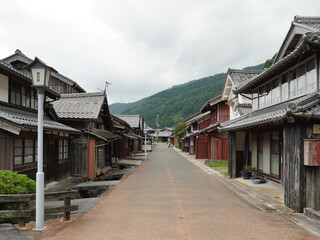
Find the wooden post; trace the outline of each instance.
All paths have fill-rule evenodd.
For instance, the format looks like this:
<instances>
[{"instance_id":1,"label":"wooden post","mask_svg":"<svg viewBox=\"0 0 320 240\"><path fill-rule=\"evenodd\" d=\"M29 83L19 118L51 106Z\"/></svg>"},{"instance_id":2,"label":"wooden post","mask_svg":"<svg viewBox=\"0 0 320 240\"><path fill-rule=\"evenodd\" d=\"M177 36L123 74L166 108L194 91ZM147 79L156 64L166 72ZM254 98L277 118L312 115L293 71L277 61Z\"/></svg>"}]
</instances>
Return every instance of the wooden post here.
<instances>
[{"instance_id":1,"label":"wooden post","mask_svg":"<svg viewBox=\"0 0 320 240\"><path fill-rule=\"evenodd\" d=\"M66 207L69 206L70 206L71 199L70 197L66 197L64 200L64 205L65 209L64 210L64 215L63 220L65 221L69 221L70 219L70 208L67 209Z\"/></svg>"},{"instance_id":2,"label":"wooden post","mask_svg":"<svg viewBox=\"0 0 320 240\"><path fill-rule=\"evenodd\" d=\"M20 227L24 227L25 226L25 222L26 222L24 217L19 217L18 219L18 223ZM25 210L25 202L18 202L17 210ZM25 194L23 193L25 192L22 191L18 192L18 194Z\"/></svg>"}]
</instances>

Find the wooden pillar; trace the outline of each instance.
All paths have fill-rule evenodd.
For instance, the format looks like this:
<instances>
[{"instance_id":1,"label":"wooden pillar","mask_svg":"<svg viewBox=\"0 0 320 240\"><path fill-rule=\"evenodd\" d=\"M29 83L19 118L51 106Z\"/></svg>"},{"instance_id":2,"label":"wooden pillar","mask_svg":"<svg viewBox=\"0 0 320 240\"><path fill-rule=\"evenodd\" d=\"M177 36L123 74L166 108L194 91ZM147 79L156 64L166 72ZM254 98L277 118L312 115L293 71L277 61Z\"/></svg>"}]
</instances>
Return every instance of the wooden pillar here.
<instances>
[{"instance_id":1,"label":"wooden pillar","mask_svg":"<svg viewBox=\"0 0 320 240\"><path fill-rule=\"evenodd\" d=\"M284 197L284 201L285 205L289 207L298 212L302 212L306 204L306 176L304 163L303 158L303 140L306 136L306 123L301 123L298 122L294 123L287 123L284 128L284 136L283 159L283 175Z\"/></svg>"},{"instance_id":2,"label":"wooden pillar","mask_svg":"<svg viewBox=\"0 0 320 240\"><path fill-rule=\"evenodd\" d=\"M88 148L89 154L89 164L88 168L89 172L89 177L90 179L94 179L95 177L95 139L90 139L89 141L90 145L89 143L89 150Z\"/></svg>"},{"instance_id":3,"label":"wooden pillar","mask_svg":"<svg viewBox=\"0 0 320 240\"><path fill-rule=\"evenodd\" d=\"M65 206L64 210L63 221L69 221L70 219L70 214L71 216L70 211L71 211L70 207L71 199L70 197L66 197L64 200L64 208Z\"/></svg>"},{"instance_id":4,"label":"wooden pillar","mask_svg":"<svg viewBox=\"0 0 320 240\"><path fill-rule=\"evenodd\" d=\"M228 174L230 178L235 178L236 176L236 150L235 141L236 133L234 132L229 132L228 137Z\"/></svg>"}]
</instances>

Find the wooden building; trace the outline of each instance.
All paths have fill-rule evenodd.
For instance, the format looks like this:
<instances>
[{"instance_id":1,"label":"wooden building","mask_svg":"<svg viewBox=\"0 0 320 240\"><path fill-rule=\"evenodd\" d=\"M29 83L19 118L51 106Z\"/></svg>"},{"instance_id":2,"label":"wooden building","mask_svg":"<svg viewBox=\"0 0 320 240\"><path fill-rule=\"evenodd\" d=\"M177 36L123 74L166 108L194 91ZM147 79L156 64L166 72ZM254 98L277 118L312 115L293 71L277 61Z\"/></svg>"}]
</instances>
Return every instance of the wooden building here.
<instances>
[{"instance_id":1,"label":"wooden building","mask_svg":"<svg viewBox=\"0 0 320 240\"><path fill-rule=\"evenodd\" d=\"M36 90L32 86L32 81L30 73L20 68L27 64L20 62L19 68L15 64L18 60L13 62L0 60L0 169L10 170L25 174L35 180L37 169L37 98ZM46 182L61 180L71 175L70 144L70 139L80 132L73 128L57 122L56 115L50 103L44 102L44 109L45 114L44 119L44 170ZM45 90L45 99L55 99L59 98L59 94L51 89Z\"/></svg>"},{"instance_id":2,"label":"wooden building","mask_svg":"<svg viewBox=\"0 0 320 240\"><path fill-rule=\"evenodd\" d=\"M209 126L210 124L210 111L203 113L198 113L184 120L187 124L188 125L185 131L186 131L185 137L183 138L184 146L184 151L189 153L191 155L195 155L196 159L201 159L208 158L208 144L209 140L208 136L205 132L205 128Z\"/></svg>"},{"instance_id":3,"label":"wooden building","mask_svg":"<svg viewBox=\"0 0 320 240\"><path fill-rule=\"evenodd\" d=\"M320 190L318 186L320 179L320 161L316 160L320 157L319 147L320 137L319 127L320 121L320 81L319 74L320 62L319 58L320 48L320 18L312 17L295 17L284 41L272 66L251 79L240 84L232 91L236 94L252 94L252 112L221 124L221 131L229 132L229 167L229 175L236 178L238 157L236 153L237 133L244 132L248 137L245 151L251 154L250 164L258 169L258 173L271 180L281 183L284 189L284 200L286 205L301 213L306 206L320 211Z\"/></svg>"},{"instance_id":4,"label":"wooden building","mask_svg":"<svg viewBox=\"0 0 320 240\"><path fill-rule=\"evenodd\" d=\"M112 157L114 158L114 162L120 159L128 157L133 151L134 140L138 139L136 137L131 134L133 134L133 130L128 123L121 119L111 114L112 124L113 122L113 128L114 130L112 132L120 136L121 138L113 142L113 153Z\"/></svg>"},{"instance_id":5,"label":"wooden building","mask_svg":"<svg viewBox=\"0 0 320 240\"><path fill-rule=\"evenodd\" d=\"M161 129L158 134L157 136L158 142L166 142L166 143L170 142L170 139L173 135L173 129L168 127L164 127L166 128Z\"/></svg>"},{"instance_id":6,"label":"wooden building","mask_svg":"<svg viewBox=\"0 0 320 240\"><path fill-rule=\"evenodd\" d=\"M95 93L84 93L62 94L60 99L54 102L53 105L55 111L60 121L77 129L81 130L81 137L72 140L71 145L73 174L87 175L91 179L103 173L112 162L112 142L120 138L119 136L110 132L113 126L110 115L106 96L105 92L99 92Z\"/></svg>"},{"instance_id":7,"label":"wooden building","mask_svg":"<svg viewBox=\"0 0 320 240\"><path fill-rule=\"evenodd\" d=\"M208 138L207 145L207 153L205 156L210 160L228 160L228 134L218 132L218 128L221 123L229 120L229 106L227 105L225 100L222 100L222 96L217 97L212 99L208 101L203 106L200 111L203 113L210 112L209 117L209 121L200 129L204 129L203 134Z\"/></svg>"},{"instance_id":8,"label":"wooden building","mask_svg":"<svg viewBox=\"0 0 320 240\"><path fill-rule=\"evenodd\" d=\"M132 136L134 137L133 142L133 149L130 150L130 152L136 152L141 151L142 147L142 143L144 139L144 120L141 116L137 115L113 115L115 116L118 118L119 118L128 123L133 130Z\"/></svg>"},{"instance_id":9,"label":"wooden building","mask_svg":"<svg viewBox=\"0 0 320 240\"><path fill-rule=\"evenodd\" d=\"M222 99L229 107L229 114L230 120L235 119L251 112L252 110L252 98L251 94L235 94L233 91L241 84L248 81L262 72L262 70L248 70L228 69L225 84L222 93ZM237 131L235 134L236 139L234 148L237 159L235 169L235 175L240 177L240 172L244 169L245 165L251 165L251 151L245 151L246 147L249 143L248 144L249 138L248 133L241 131Z\"/></svg>"},{"instance_id":10,"label":"wooden building","mask_svg":"<svg viewBox=\"0 0 320 240\"><path fill-rule=\"evenodd\" d=\"M59 71L52 71L50 78L49 85L50 90L51 90L60 94L75 93L81 93L86 91L81 87L74 81L58 72ZM11 55L1 60L9 64L14 68L20 72L26 75L30 76L30 73L26 70L23 67L31 63L33 60L28 57L24 54L18 49L17 49L14 54Z\"/></svg>"}]
</instances>

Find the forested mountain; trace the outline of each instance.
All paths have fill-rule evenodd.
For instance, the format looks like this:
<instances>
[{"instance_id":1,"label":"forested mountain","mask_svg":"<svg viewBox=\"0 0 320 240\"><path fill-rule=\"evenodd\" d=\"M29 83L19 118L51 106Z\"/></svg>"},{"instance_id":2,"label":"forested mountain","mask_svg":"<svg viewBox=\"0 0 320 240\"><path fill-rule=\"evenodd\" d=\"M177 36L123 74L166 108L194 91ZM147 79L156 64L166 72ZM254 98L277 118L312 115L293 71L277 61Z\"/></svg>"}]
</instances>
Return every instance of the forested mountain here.
<instances>
[{"instance_id":1,"label":"forested mountain","mask_svg":"<svg viewBox=\"0 0 320 240\"><path fill-rule=\"evenodd\" d=\"M159 123L160 127L173 127L182 120L198 112L203 105L209 100L221 94L224 84L226 76L224 72L211 76L188 82L184 84L174 86L171 88L160 92L149 97L145 98L133 103L116 103L109 106L111 114L138 114L142 116L150 127L155 127L156 119L156 115L159 114ZM263 69L263 64L246 68L245 69L250 70Z\"/></svg>"}]
</instances>

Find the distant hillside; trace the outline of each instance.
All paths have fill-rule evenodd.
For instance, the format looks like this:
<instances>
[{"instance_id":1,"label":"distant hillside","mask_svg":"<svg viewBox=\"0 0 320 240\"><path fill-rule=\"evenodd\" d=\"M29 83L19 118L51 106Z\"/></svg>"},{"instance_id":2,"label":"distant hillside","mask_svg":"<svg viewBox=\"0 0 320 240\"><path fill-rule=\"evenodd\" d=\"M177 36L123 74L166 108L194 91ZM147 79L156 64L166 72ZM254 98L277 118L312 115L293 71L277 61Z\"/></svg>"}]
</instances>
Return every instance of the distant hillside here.
<instances>
[{"instance_id":1,"label":"distant hillside","mask_svg":"<svg viewBox=\"0 0 320 240\"><path fill-rule=\"evenodd\" d=\"M211 76L188 82L184 84L174 86L171 88L160 92L149 97L145 98L133 103L123 104L125 103L116 103L109 106L111 114L138 114L142 116L150 127L155 127L156 123L156 115L159 114L159 121L160 127L173 127L182 120L198 112L205 102L221 94L225 81L226 75L224 72ZM248 70L263 69L263 64L246 68Z\"/></svg>"},{"instance_id":2,"label":"distant hillside","mask_svg":"<svg viewBox=\"0 0 320 240\"><path fill-rule=\"evenodd\" d=\"M265 63L263 63L255 66L251 66L243 68L243 70L260 70L264 69L264 67Z\"/></svg>"},{"instance_id":3,"label":"distant hillside","mask_svg":"<svg viewBox=\"0 0 320 240\"><path fill-rule=\"evenodd\" d=\"M140 104L145 100L147 99L145 98L143 99L142 99L138 101L131 103L116 103L109 105L109 109L112 114L121 114L121 113L126 111L126 110L136 106Z\"/></svg>"}]
</instances>

